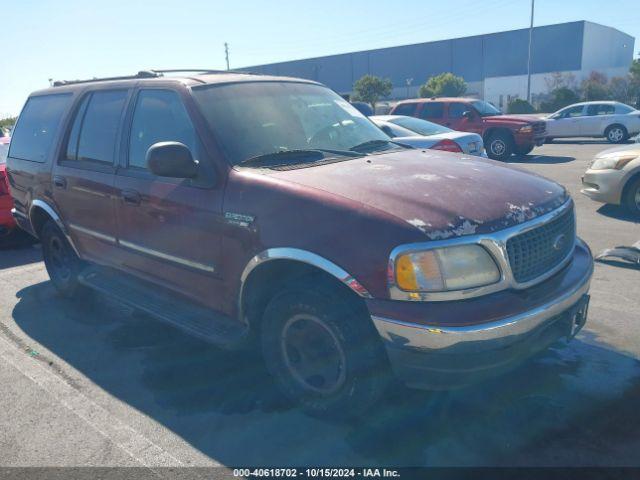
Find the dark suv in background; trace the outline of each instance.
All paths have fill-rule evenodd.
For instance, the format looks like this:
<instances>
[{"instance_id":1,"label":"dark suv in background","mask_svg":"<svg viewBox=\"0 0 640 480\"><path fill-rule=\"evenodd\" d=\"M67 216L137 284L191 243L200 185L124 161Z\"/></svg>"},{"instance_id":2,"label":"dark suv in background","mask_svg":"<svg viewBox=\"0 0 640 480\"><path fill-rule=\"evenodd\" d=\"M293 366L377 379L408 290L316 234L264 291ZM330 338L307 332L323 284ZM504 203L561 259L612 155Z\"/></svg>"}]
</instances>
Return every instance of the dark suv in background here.
<instances>
[{"instance_id":1,"label":"dark suv in background","mask_svg":"<svg viewBox=\"0 0 640 480\"><path fill-rule=\"evenodd\" d=\"M167 77L160 71L150 71L126 78L65 82L31 95L18 119L7 160L17 223L42 241L45 264L54 285L64 296L84 295L87 287L105 293L216 345L258 349L281 390L313 414L354 415L362 412L382 394L392 373L411 387L446 388L464 385L512 366L560 338L572 338L585 322L593 260L587 246L576 237L573 201L563 187L551 181L496 162L430 150L411 149L395 143L344 99L318 83L298 79L216 72Z\"/></svg>"},{"instance_id":2,"label":"dark suv in background","mask_svg":"<svg viewBox=\"0 0 640 480\"><path fill-rule=\"evenodd\" d=\"M546 122L533 116L505 114L489 103L479 99L455 97L451 98L437 98L408 100L400 102L392 109L391 114L413 116L441 124L455 130L476 133L482 136L487 153L490 158L503 161L508 159L512 154L525 155L531 152L533 148L544 143L546 134Z\"/></svg>"}]
</instances>

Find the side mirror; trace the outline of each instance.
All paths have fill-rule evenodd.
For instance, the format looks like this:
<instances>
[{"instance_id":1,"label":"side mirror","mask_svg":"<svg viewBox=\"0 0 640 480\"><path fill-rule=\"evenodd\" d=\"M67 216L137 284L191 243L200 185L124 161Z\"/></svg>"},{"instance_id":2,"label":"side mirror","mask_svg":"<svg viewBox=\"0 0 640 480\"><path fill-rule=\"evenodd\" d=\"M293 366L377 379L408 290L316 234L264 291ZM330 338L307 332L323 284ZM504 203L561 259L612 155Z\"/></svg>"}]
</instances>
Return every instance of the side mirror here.
<instances>
[{"instance_id":1,"label":"side mirror","mask_svg":"<svg viewBox=\"0 0 640 480\"><path fill-rule=\"evenodd\" d=\"M391 138L395 138L394 137L393 133L390 127L386 125L385 125L381 127L381 130Z\"/></svg>"},{"instance_id":2,"label":"side mirror","mask_svg":"<svg viewBox=\"0 0 640 480\"><path fill-rule=\"evenodd\" d=\"M473 112L469 110L465 111L462 114L463 117L469 120L473 119Z\"/></svg>"},{"instance_id":3,"label":"side mirror","mask_svg":"<svg viewBox=\"0 0 640 480\"><path fill-rule=\"evenodd\" d=\"M159 142L152 145L148 150L146 155L146 159L149 170L154 174L161 177L184 178L194 178L197 174L198 163L194 160L188 147L180 142Z\"/></svg>"}]
</instances>

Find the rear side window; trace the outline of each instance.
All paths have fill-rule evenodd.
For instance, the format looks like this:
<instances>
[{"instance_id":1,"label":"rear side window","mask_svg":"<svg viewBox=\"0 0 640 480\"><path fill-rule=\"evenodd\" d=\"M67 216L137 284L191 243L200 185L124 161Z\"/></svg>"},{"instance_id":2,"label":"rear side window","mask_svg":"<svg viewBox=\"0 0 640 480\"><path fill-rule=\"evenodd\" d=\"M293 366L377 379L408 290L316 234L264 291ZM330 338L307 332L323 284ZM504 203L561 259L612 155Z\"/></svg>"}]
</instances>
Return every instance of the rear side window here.
<instances>
[{"instance_id":1,"label":"rear side window","mask_svg":"<svg viewBox=\"0 0 640 480\"><path fill-rule=\"evenodd\" d=\"M442 118L444 115L444 104L440 102L425 102L419 117L424 118Z\"/></svg>"},{"instance_id":2,"label":"rear side window","mask_svg":"<svg viewBox=\"0 0 640 480\"><path fill-rule=\"evenodd\" d=\"M149 89L140 91L137 98L131 130L129 150L129 167L146 168L146 153L152 145L159 142L172 141L183 143L190 149L194 159L198 158L198 144L196 132L188 114L177 92L170 90Z\"/></svg>"},{"instance_id":3,"label":"rear side window","mask_svg":"<svg viewBox=\"0 0 640 480\"><path fill-rule=\"evenodd\" d=\"M415 113L417 104L415 103L403 103L405 104L400 104L396 106L393 113L394 115L398 115L413 116Z\"/></svg>"},{"instance_id":4,"label":"rear side window","mask_svg":"<svg viewBox=\"0 0 640 480\"><path fill-rule=\"evenodd\" d=\"M9 156L23 160L44 163L53 145L54 140L61 122L62 116L71 100L71 94L56 94L32 97L27 102L21 113L12 137Z\"/></svg>"},{"instance_id":5,"label":"rear side window","mask_svg":"<svg viewBox=\"0 0 640 480\"><path fill-rule=\"evenodd\" d=\"M634 111L635 110L631 107L627 105L623 104L618 104L617 106L616 104L616 109L617 113L624 114L630 113Z\"/></svg>"},{"instance_id":6,"label":"rear side window","mask_svg":"<svg viewBox=\"0 0 640 480\"><path fill-rule=\"evenodd\" d=\"M612 104L594 104L587 107L587 115L589 116L606 115L610 115L614 114L615 108Z\"/></svg>"},{"instance_id":7,"label":"rear side window","mask_svg":"<svg viewBox=\"0 0 640 480\"><path fill-rule=\"evenodd\" d=\"M115 90L113 91L100 91L92 93L84 99L76 114L67 146L66 159L71 160L113 164L116 148L116 141L121 118L128 92L124 90Z\"/></svg>"}]
</instances>

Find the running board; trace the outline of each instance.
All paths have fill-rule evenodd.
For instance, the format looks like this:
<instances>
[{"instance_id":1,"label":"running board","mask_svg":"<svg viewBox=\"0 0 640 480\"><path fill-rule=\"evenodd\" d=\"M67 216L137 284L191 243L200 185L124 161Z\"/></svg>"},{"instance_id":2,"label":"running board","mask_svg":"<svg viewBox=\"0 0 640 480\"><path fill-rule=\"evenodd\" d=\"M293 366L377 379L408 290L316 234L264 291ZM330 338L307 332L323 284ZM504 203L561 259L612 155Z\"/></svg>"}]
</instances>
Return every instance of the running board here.
<instances>
[{"instance_id":1,"label":"running board","mask_svg":"<svg viewBox=\"0 0 640 480\"><path fill-rule=\"evenodd\" d=\"M92 289L112 297L118 301L139 310L180 329L189 334L220 346L231 346L241 340L246 332L246 327L239 322L212 310L196 304L175 293L131 276L105 267L95 266L90 266L79 275L79 282Z\"/></svg>"}]
</instances>

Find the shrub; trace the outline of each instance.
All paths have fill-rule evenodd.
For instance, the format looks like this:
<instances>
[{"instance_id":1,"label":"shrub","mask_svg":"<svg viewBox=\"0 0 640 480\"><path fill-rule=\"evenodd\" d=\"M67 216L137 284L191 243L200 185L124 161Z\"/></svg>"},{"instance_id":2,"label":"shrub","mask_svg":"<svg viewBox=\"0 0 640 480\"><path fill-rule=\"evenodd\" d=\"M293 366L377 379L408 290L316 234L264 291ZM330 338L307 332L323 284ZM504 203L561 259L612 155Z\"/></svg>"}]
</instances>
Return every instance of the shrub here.
<instances>
[{"instance_id":1,"label":"shrub","mask_svg":"<svg viewBox=\"0 0 640 480\"><path fill-rule=\"evenodd\" d=\"M519 98L515 98L510 101L507 107L507 113L518 114L525 114L534 113L535 111L534 107L527 101Z\"/></svg>"}]
</instances>

